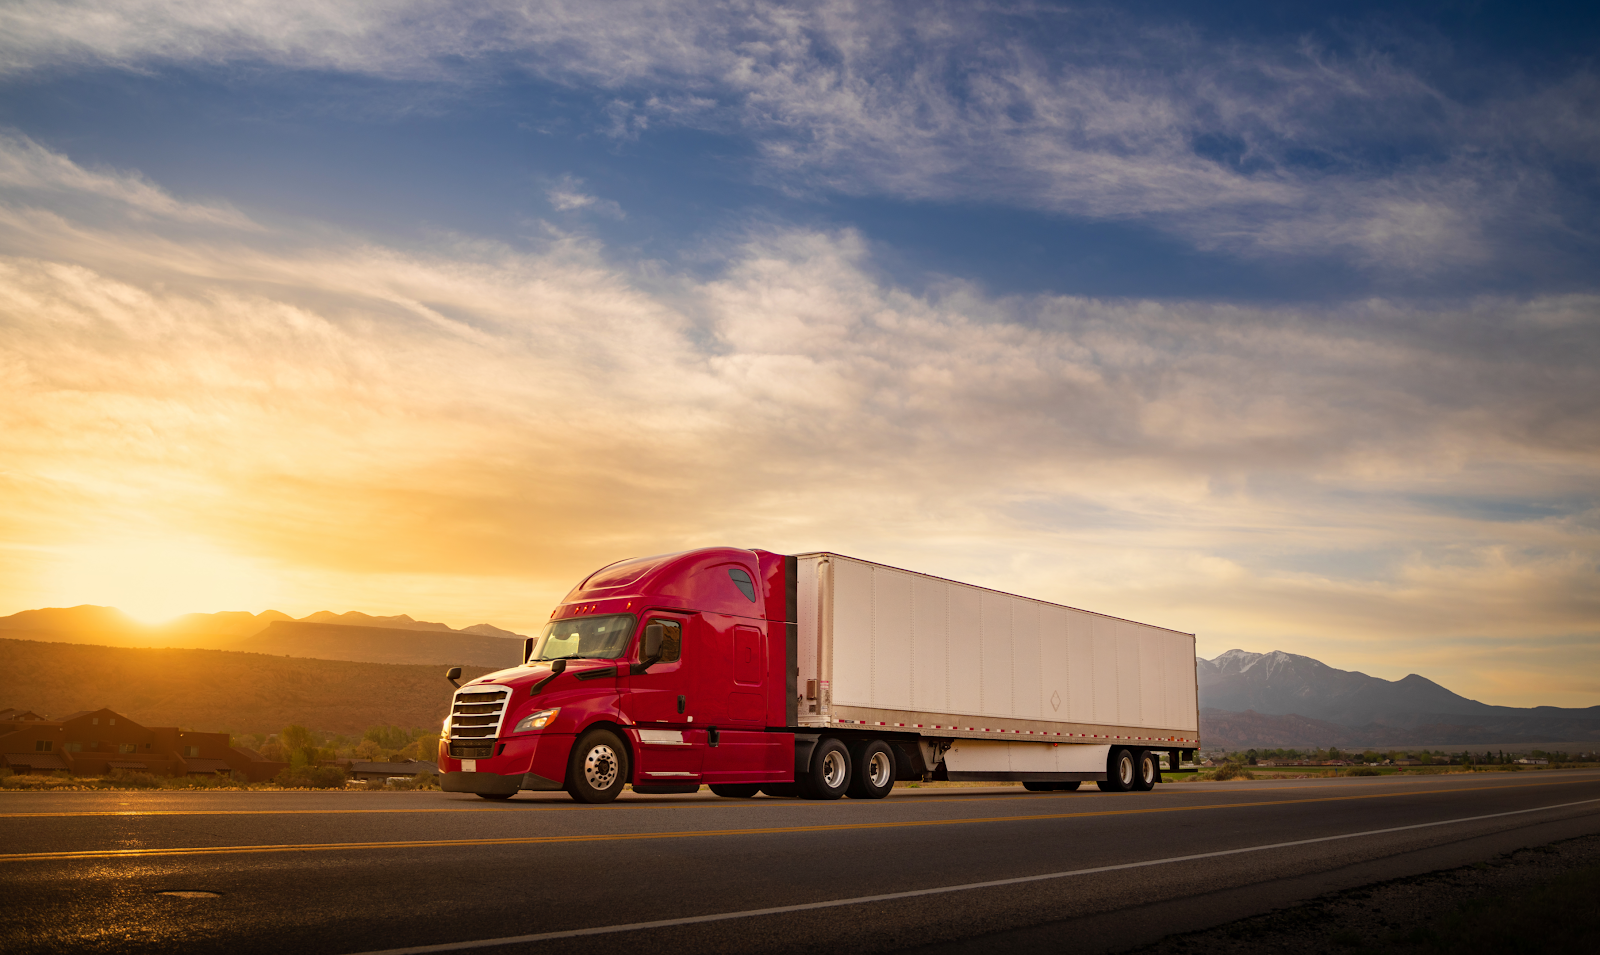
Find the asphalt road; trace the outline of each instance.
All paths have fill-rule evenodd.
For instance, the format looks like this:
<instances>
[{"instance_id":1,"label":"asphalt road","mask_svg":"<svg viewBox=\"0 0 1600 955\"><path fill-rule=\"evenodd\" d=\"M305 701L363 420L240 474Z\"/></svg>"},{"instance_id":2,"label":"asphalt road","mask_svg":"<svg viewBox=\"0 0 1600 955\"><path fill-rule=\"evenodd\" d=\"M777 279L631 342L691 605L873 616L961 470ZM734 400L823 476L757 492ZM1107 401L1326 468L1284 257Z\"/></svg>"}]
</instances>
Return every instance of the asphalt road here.
<instances>
[{"instance_id":1,"label":"asphalt road","mask_svg":"<svg viewBox=\"0 0 1600 955\"><path fill-rule=\"evenodd\" d=\"M1113 951L1259 912L1335 889L1487 858L1500 851L1600 831L1600 772L1554 772L1166 785L1144 794L1032 794L1016 789L902 789L877 802L626 796L611 806L587 807L557 796L526 794L505 804L442 793L0 793L0 952L143 951L360 953L392 949L472 950L474 942L521 939L481 949L496 952L786 952L915 950L929 952Z\"/></svg>"}]
</instances>

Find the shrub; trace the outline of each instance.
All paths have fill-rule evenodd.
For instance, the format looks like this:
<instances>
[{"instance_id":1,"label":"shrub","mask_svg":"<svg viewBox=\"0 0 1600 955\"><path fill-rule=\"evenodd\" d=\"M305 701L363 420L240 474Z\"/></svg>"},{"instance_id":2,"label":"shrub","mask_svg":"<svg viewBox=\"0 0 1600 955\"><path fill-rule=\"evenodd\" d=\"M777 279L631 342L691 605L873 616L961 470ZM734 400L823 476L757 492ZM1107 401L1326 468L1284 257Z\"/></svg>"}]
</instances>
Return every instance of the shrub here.
<instances>
[{"instance_id":1,"label":"shrub","mask_svg":"<svg viewBox=\"0 0 1600 955\"><path fill-rule=\"evenodd\" d=\"M337 766L307 766L303 767L292 767L281 772L273 781L284 788L310 788L325 789L344 788L346 784L345 770Z\"/></svg>"},{"instance_id":2,"label":"shrub","mask_svg":"<svg viewBox=\"0 0 1600 955\"><path fill-rule=\"evenodd\" d=\"M1378 770L1368 767L1361 767L1350 770L1343 775L1352 776L1377 776L1382 775Z\"/></svg>"},{"instance_id":3,"label":"shrub","mask_svg":"<svg viewBox=\"0 0 1600 955\"><path fill-rule=\"evenodd\" d=\"M110 788L161 788L163 784L159 778L149 773L126 770L115 770L101 778L100 785Z\"/></svg>"},{"instance_id":4,"label":"shrub","mask_svg":"<svg viewBox=\"0 0 1600 955\"><path fill-rule=\"evenodd\" d=\"M1218 768L1211 773L1205 774L1207 778L1218 781L1223 781L1236 778L1251 779L1255 778L1254 774L1242 767L1237 763L1229 762Z\"/></svg>"}]
</instances>

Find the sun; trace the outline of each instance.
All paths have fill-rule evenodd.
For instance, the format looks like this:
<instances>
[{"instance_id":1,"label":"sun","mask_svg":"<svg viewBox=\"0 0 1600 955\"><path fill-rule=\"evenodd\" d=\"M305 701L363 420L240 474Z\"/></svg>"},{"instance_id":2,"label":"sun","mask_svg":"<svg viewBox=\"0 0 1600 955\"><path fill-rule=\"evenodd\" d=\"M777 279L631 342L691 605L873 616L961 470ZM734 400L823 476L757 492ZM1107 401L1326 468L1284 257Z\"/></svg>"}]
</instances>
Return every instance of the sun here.
<instances>
[{"instance_id":1,"label":"sun","mask_svg":"<svg viewBox=\"0 0 1600 955\"><path fill-rule=\"evenodd\" d=\"M265 608L278 594L277 576L256 560L232 554L205 541L177 539L107 541L59 549L46 589L54 606L71 606L85 603L117 607L141 623L156 624L186 613Z\"/></svg>"}]
</instances>

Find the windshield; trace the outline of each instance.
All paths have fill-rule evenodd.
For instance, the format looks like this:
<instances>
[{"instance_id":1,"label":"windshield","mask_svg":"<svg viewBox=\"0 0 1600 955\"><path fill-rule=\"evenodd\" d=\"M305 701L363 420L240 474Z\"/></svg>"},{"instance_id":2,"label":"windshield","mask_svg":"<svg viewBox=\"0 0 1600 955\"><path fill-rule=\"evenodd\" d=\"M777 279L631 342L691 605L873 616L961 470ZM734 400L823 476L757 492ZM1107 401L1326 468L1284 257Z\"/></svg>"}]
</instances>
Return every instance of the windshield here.
<instances>
[{"instance_id":1,"label":"windshield","mask_svg":"<svg viewBox=\"0 0 1600 955\"><path fill-rule=\"evenodd\" d=\"M529 663L559 659L619 659L627 649L636 619L630 614L570 618L553 621L546 626L536 641Z\"/></svg>"}]
</instances>

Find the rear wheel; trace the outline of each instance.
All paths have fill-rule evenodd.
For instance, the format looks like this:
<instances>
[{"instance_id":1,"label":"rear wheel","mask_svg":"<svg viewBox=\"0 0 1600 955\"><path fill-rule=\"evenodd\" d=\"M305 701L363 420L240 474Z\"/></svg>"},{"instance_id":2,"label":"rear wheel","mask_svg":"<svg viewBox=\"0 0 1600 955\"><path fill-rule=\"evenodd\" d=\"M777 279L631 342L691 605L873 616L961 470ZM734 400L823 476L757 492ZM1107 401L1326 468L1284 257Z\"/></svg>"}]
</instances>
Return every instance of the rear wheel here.
<instances>
[{"instance_id":1,"label":"rear wheel","mask_svg":"<svg viewBox=\"0 0 1600 955\"><path fill-rule=\"evenodd\" d=\"M846 748L838 739L826 738L819 741L814 748L809 769L804 779L799 781L801 794L805 798L823 800L838 800L847 790L851 780L850 756Z\"/></svg>"},{"instance_id":2,"label":"rear wheel","mask_svg":"<svg viewBox=\"0 0 1600 955\"><path fill-rule=\"evenodd\" d=\"M776 784L765 784L760 787L760 792L770 797L781 798L794 798L801 795L799 786L795 783L780 783Z\"/></svg>"},{"instance_id":3,"label":"rear wheel","mask_svg":"<svg viewBox=\"0 0 1600 955\"><path fill-rule=\"evenodd\" d=\"M1125 749L1117 749L1112 751L1108 760L1108 778L1098 783L1100 790L1110 792L1127 792L1133 788L1136 780L1136 768L1133 754Z\"/></svg>"},{"instance_id":4,"label":"rear wheel","mask_svg":"<svg viewBox=\"0 0 1600 955\"><path fill-rule=\"evenodd\" d=\"M1054 789L1053 784L1046 782L1023 782L1024 789L1031 792L1048 792Z\"/></svg>"},{"instance_id":5,"label":"rear wheel","mask_svg":"<svg viewBox=\"0 0 1600 955\"><path fill-rule=\"evenodd\" d=\"M710 789L716 796L731 798L751 798L761 791L761 786L754 784L711 784Z\"/></svg>"},{"instance_id":6,"label":"rear wheel","mask_svg":"<svg viewBox=\"0 0 1600 955\"><path fill-rule=\"evenodd\" d=\"M585 734L574 748L569 762L567 791L575 800L587 803L606 803L617 798L627 781L629 770L627 753L620 739L609 730L597 729Z\"/></svg>"},{"instance_id":7,"label":"rear wheel","mask_svg":"<svg viewBox=\"0 0 1600 955\"><path fill-rule=\"evenodd\" d=\"M478 793L479 798L490 800L507 800L511 798L513 794L509 793Z\"/></svg>"},{"instance_id":8,"label":"rear wheel","mask_svg":"<svg viewBox=\"0 0 1600 955\"><path fill-rule=\"evenodd\" d=\"M895 764L893 754L888 744L881 740L870 740L863 742L857 742L850 747L851 765L851 779L847 793L851 798L864 799L880 799L886 797L892 789L895 781Z\"/></svg>"},{"instance_id":9,"label":"rear wheel","mask_svg":"<svg viewBox=\"0 0 1600 955\"><path fill-rule=\"evenodd\" d=\"M1159 776L1159 768L1156 763L1156 757L1148 751L1141 751L1135 755L1136 776L1132 789L1136 791L1148 791L1153 789Z\"/></svg>"}]
</instances>

